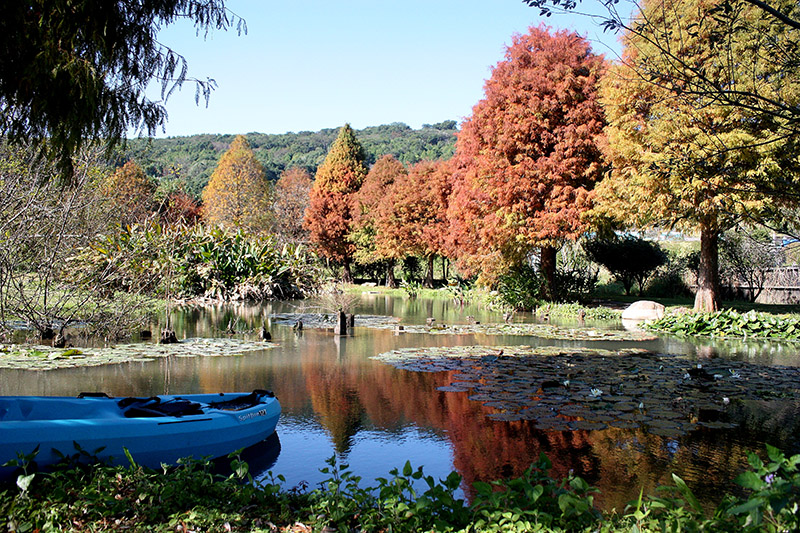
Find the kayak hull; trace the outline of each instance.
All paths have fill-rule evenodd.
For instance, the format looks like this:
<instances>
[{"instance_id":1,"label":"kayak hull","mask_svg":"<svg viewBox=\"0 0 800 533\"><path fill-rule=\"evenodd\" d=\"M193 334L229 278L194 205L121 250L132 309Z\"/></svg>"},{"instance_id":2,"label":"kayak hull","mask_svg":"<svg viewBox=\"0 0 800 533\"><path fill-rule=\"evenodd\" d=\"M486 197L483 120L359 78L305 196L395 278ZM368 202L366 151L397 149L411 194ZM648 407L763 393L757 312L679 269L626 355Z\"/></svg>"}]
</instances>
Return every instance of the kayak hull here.
<instances>
[{"instance_id":1,"label":"kayak hull","mask_svg":"<svg viewBox=\"0 0 800 533\"><path fill-rule=\"evenodd\" d=\"M112 464L127 465L126 449L137 464L157 469L162 464L174 464L181 458L216 458L253 445L269 437L275 430L281 411L278 400L265 390L252 393L233 393L178 395L166 395L145 399L123 399L103 397L54 397L12 396L0 397L0 465L39 449L34 459L39 468L55 464L62 458L82 451ZM141 414L133 411L138 406L173 406L177 404L191 404L195 409L188 413L166 414ZM14 468L0 466L0 476L13 474Z\"/></svg>"}]
</instances>

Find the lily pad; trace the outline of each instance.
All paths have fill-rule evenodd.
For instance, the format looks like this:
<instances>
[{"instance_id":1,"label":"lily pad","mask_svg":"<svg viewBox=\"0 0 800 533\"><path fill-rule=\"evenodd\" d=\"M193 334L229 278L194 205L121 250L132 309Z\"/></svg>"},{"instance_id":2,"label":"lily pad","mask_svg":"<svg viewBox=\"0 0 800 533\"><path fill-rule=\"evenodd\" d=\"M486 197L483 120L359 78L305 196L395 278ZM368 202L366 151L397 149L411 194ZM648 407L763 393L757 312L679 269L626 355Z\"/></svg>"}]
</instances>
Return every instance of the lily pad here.
<instances>
[{"instance_id":1,"label":"lily pad","mask_svg":"<svg viewBox=\"0 0 800 533\"><path fill-rule=\"evenodd\" d=\"M0 368L31 370L47 370L78 367L90 367L111 364L118 364L137 361L149 361L160 358L171 357L224 356L235 356L272 348L278 345L272 343L250 341L232 338L189 338L173 344L150 344L146 343L126 344L96 348L82 348L78 354L73 348L68 350L53 348L48 346L6 345L7 350L0 351Z\"/></svg>"},{"instance_id":2,"label":"lily pad","mask_svg":"<svg viewBox=\"0 0 800 533\"><path fill-rule=\"evenodd\" d=\"M534 420L541 429L566 430L579 428L576 424L568 425L564 417L588 422L579 426L588 428L601 424L620 429L640 428L664 436L681 435L698 427L728 428L727 407L733 400L786 399L800 400L800 368L774 368L715 359L705 372L723 376L703 380L704 372L688 372L698 364L679 357L657 354L638 349L613 351L583 348L515 346L457 346L448 347L401 349L379 355L377 359L398 367L416 371L428 371L445 368L470 380L462 382L454 381L451 386L460 388L475 385L469 398L502 411L503 417L496 419Z\"/></svg>"}]
</instances>

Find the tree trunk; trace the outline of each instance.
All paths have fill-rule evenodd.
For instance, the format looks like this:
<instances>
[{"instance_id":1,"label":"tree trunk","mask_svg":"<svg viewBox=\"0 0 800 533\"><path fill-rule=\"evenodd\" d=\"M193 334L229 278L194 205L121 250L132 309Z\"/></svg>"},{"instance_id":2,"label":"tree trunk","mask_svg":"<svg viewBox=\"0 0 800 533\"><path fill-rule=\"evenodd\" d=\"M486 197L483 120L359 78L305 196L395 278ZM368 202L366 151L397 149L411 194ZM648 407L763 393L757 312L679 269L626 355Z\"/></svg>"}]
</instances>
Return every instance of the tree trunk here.
<instances>
[{"instance_id":1,"label":"tree trunk","mask_svg":"<svg viewBox=\"0 0 800 533\"><path fill-rule=\"evenodd\" d=\"M701 232L700 259L698 275L698 285L693 309L698 312L713 312L719 310L719 273L718 262L719 258L718 247L719 230L707 223L701 223Z\"/></svg>"},{"instance_id":2,"label":"tree trunk","mask_svg":"<svg viewBox=\"0 0 800 533\"><path fill-rule=\"evenodd\" d=\"M544 288L543 295L546 300L550 301L554 301L556 296L555 289L556 266L557 258L557 249L552 246L546 246L541 248L540 255L540 271L544 280Z\"/></svg>"},{"instance_id":3,"label":"tree trunk","mask_svg":"<svg viewBox=\"0 0 800 533\"><path fill-rule=\"evenodd\" d=\"M397 288L398 286L397 281L394 274L395 264L395 259L388 259L386 267L386 281L385 283L388 288Z\"/></svg>"},{"instance_id":4,"label":"tree trunk","mask_svg":"<svg viewBox=\"0 0 800 533\"><path fill-rule=\"evenodd\" d=\"M353 283L353 278L351 270L350 261L349 259L346 259L343 264L343 272L342 281L345 283Z\"/></svg>"},{"instance_id":5,"label":"tree trunk","mask_svg":"<svg viewBox=\"0 0 800 533\"><path fill-rule=\"evenodd\" d=\"M423 285L427 288L433 288L434 284L434 271L433 273L434 265L434 256L435 255L431 254L427 256L427 266L425 278Z\"/></svg>"}]
</instances>

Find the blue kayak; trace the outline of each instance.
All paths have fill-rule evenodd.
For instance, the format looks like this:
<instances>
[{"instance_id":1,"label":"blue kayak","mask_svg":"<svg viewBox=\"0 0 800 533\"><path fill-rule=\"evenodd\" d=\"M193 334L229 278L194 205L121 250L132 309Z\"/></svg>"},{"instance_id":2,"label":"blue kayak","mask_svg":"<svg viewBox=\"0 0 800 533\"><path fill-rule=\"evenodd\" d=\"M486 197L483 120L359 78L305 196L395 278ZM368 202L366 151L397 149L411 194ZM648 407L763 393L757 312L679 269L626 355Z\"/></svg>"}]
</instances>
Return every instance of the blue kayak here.
<instances>
[{"instance_id":1,"label":"blue kayak","mask_svg":"<svg viewBox=\"0 0 800 533\"><path fill-rule=\"evenodd\" d=\"M239 449L251 446L265 439L274 432L281 412L280 404L270 391L257 390L251 393L236 393L163 395L146 398L114 398L101 394L83 394L77 397L0 396L0 477L9 477L15 469L1 466L21 454L29 454L38 448L34 461L40 468L55 464L64 456L74 455L79 449L113 464L128 464L124 449L128 450L138 464L155 468L163 464L175 464L178 459L192 457L196 459L221 457Z\"/></svg>"}]
</instances>

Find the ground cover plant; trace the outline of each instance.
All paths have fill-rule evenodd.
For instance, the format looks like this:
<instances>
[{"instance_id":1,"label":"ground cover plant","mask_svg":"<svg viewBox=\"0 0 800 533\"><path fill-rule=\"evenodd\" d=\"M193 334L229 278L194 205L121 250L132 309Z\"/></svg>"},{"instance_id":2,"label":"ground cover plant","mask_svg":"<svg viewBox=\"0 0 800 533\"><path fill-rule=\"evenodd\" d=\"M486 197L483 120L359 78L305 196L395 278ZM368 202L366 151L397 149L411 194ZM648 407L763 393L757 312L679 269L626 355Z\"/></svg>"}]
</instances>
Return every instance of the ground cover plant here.
<instances>
[{"instance_id":1,"label":"ground cover plant","mask_svg":"<svg viewBox=\"0 0 800 533\"><path fill-rule=\"evenodd\" d=\"M394 532L445 531L458 532L529 531L723 531L772 532L796 530L800 525L800 455L786 457L780 450L767 446L766 462L751 452L748 469L735 479L743 490L743 496L725 496L714 511L705 511L682 479L673 475L674 485L660 488L658 495L643 495L624 510L602 512L593 505L598 490L576 475L556 480L549 475L551 463L544 455L519 478L474 483L476 497L468 503L455 494L462 480L455 472L438 481L407 462L377 481L375 486L362 487L360 478L332 456L322 472L330 476L312 491L282 488L280 475L256 484L249 475L248 466L232 453L229 473L221 473L206 461L187 461L176 467L156 471L136 466L131 459L130 467L88 466L68 461L55 473L22 474L17 480L0 485L0 514L8 530L22 532L67 530L204 531L337 531Z\"/></svg>"}]
</instances>

